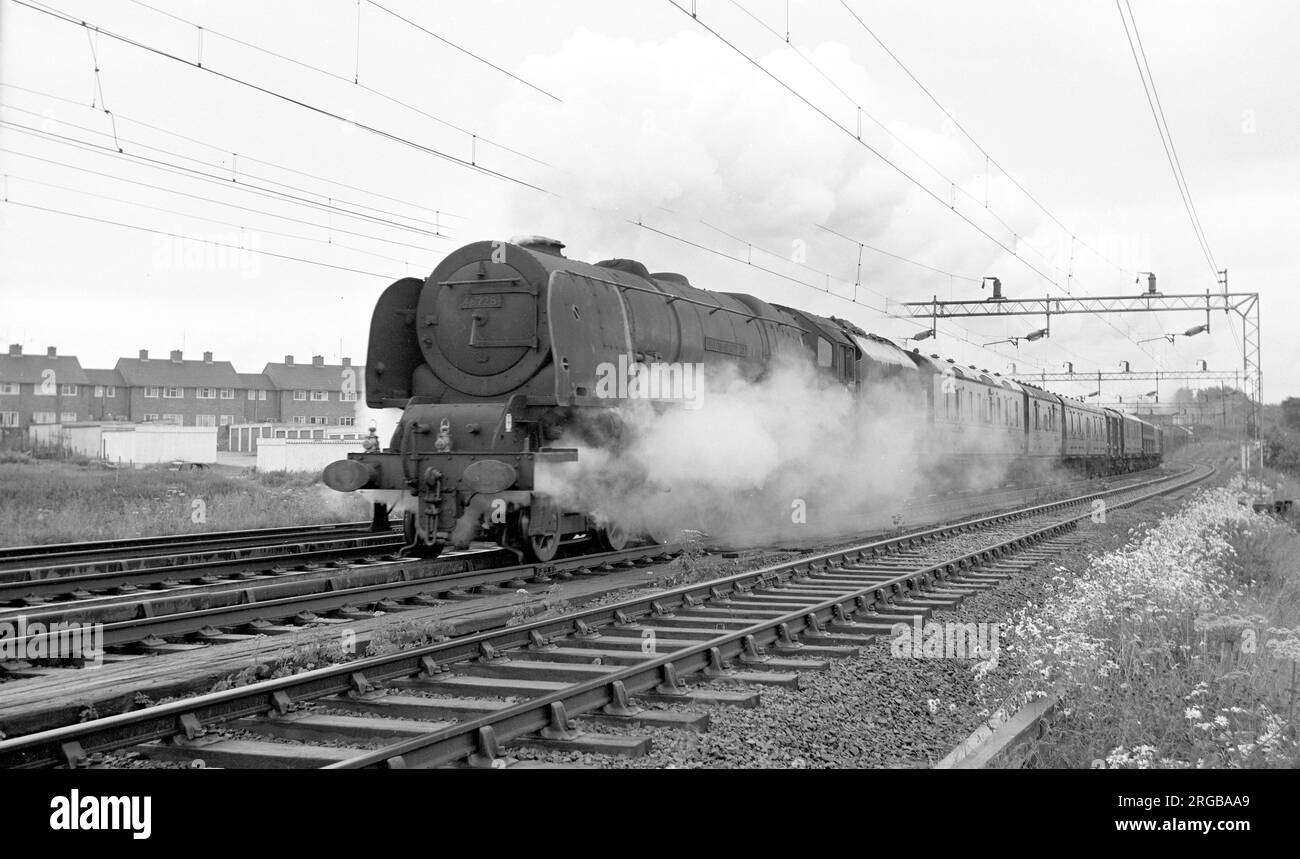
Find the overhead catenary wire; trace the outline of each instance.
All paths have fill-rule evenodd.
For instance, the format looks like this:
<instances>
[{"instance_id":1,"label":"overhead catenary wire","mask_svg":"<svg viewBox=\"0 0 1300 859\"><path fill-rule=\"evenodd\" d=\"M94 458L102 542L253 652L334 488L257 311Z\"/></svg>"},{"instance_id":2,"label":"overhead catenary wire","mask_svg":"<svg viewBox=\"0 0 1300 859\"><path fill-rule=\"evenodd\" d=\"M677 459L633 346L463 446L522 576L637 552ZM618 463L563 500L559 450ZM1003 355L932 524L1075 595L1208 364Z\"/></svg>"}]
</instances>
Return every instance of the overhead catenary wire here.
<instances>
[{"instance_id":1,"label":"overhead catenary wire","mask_svg":"<svg viewBox=\"0 0 1300 859\"><path fill-rule=\"evenodd\" d=\"M562 102L562 99L537 85L520 77L485 58L452 41L444 36L372 0L364 0L370 5L400 20L456 50L490 67L541 94L557 102Z\"/></svg>"},{"instance_id":2,"label":"overhead catenary wire","mask_svg":"<svg viewBox=\"0 0 1300 859\"><path fill-rule=\"evenodd\" d=\"M334 113L312 105L303 104L297 100L282 94L223 73L215 73L220 76L256 90L270 94L289 102L320 112L337 120L352 122ZM126 44L145 49L164 57L212 73L211 69L204 67L200 67L193 63L156 48L139 43L132 39L102 30L98 31L111 38L116 38ZM84 22L77 22L57 10L51 11L41 8L44 4L37 4L15 0L16 4L49 14L58 19L88 27ZM379 129L375 129L355 123L351 123L356 126L375 133L382 137L400 140L439 157L448 157L443 153L432 151L420 144L402 139L398 136L389 134ZM513 177L506 177L518 182L543 193L552 193L539 186L518 180ZM456 159L453 155L452 160L456 160L464 167L464 159ZM1008 248L999 242L1002 247L1014 254L1016 250ZM1050 276L1043 275L1046 279L1051 280Z\"/></svg>"},{"instance_id":3,"label":"overhead catenary wire","mask_svg":"<svg viewBox=\"0 0 1300 859\"><path fill-rule=\"evenodd\" d=\"M980 153L989 165L994 167L1031 201L1041 211L1061 229L1071 236L1071 240L1088 250L1100 260L1123 274L1132 274L1133 272L1115 263L1087 242L1079 238L1076 232L1063 222L1042 203L995 159L988 152L955 117L866 23L845 0L838 0L855 21L939 109Z\"/></svg>"},{"instance_id":4,"label":"overhead catenary wire","mask_svg":"<svg viewBox=\"0 0 1300 859\"><path fill-rule=\"evenodd\" d=\"M114 33L83 21L77 21L46 4L24 0L11 0L16 3L51 16L68 23L74 23L87 28L93 28L97 34L101 33L129 45L146 50L192 67L215 74L264 92L269 92L296 104L302 104L298 100L267 90L267 89L215 71L209 67L201 67L194 63L157 48L145 44L123 35ZM337 119L343 118L323 109L305 105L312 109L321 111ZM529 183L522 183L533 189L547 193L552 193L545 189ZM131 0L131 2L154 9L138 0ZM176 18L188 24L194 24L186 19ZM383 132L378 132L386 136L393 136ZM356 124L360 127L370 128L369 127ZM163 13L175 18L167 13Z\"/></svg>"},{"instance_id":5,"label":"overhead catenary wire","mask_svg":"<svg viewBox=\"0 0 1300 859\"><path fill-rule=\"evenodd\" d=\"M196 238L182 234L145 227L120 221L92 216L81 213L14 200L10 197L3 201L3 205L19 206L24 208L137 231L236 250L338 270L392 280L394 275L360 269L259 249L255 249L209 239Z\"/></svg>"},{"instance_id":6,"label":"overhead catenary wire","mask_svg":"<svg viewBox=\"0 0 1300 859\"><path fill-rule=\"evenodd\" d=\"M692 18L697 24L754 67L840 131L849 137L925 194L942 205L994 244L1011 255L1044 280L1059 288L1056 280L1020 255L965 214L949 203L874 146L856 136L855 132L833 117L829 113L703 20L693 11L684 7L674 0L667 0L673 7ZM1101 314L1095 314L1120 335L1124 336L1155 362L1160 363L1159 358L1119 329Z\"/></svg>"},{"instance_id":7,"label":"overhead catenary wire","mask_svg":"<svg viewBox=\"0 0 1300 859\"><path fill-rule=\"evenodd\" d=\"M1130 49L1137 67L1149 108L1152 114L1169 166L1174 177L1184 206L1203 254L1217 284L1219 270L1204 234L1174 143L1145 53L1131 8L1127 0L1116 0L1116 4ZM1124 14L1124 8L1128 8L1128 19Z\"/></svg>"},{"instance_id":8,"label":"overhead catenary wire","mask_svg":"<svg viewBox=\"0 0 1300 859\"><path fill-rule=\"evenodd\" d=\"M103 200L120 203L156 212L178 216L234 228L244 232L263 234L300 241L324 244L367 255L406 266L410 265L410 261L381 254L361 248L325 239L282 232L261 227L256 227L210 217L101 194L85 190L43 181L16 174L8 173L10 178L31 184ZM185 240L202 241L200 237L184 236ZM252 249L241 245L242 250ZM1 147L0 151L9 152Z\"/></svg>"},{"instance_id":9,"label":"overhead catenary wire","mask_svg":"<svg viewBox=\"0 0 1300 859\"><path fill-rule=\"evenodd\" d=\"M143 181L115 175L0 146L2 152L108 179L229 208L312 227L322 228L321 224L314 222L243 206L202 195L194 194ZM337 226L329 226L331 231L373 241L400 246L429 253L430 248L350 230ZM80 189L63 188L79 193ZM198 215L189 215L194 218L205 219ZM399 262L408 261L384 257ZM141 205L122 200L130 205ZM102 197L109 200L118 199L111 197ZM171 214L183 214L168 210Z\"/></svg>"},{"instance_id":10,"label":"overhead catenary wire","mask_svg":"<svg viewBox=\"0 0 1300 859\"><path fill-rule=\"evenodd\" d=\"M1038 207L1071 237L1071 254L1076 243L1090 250L1101 259L1125 275L1132 273L1112 262L1081 239L997 163L955 118L911 72L850 7L842 0L841 2L854 18L908 75L975 146L983 156L986 166L993 165L1002 173ZM975 202L979 201L958 183L940 170L914 150L883 123L862 108L854 98L800 50L797 45L791 45L798 55L824 79L853 104L860 115L865 115L908 151L950 185L955 195L959 193ZM1032 250L1050 264L1057 271L1067 275L1065 284L1056 283L1055 279L1048 279L1069 294L1073 294L1070 283L1078 280L1073 270L1073 255L1069 269L1062 268L1020 235L1018 231L989 207L987 196L987 169L984 206L990 216L1016 237L1016 242ZM1107 318L1099 314L1094 314L1119 335L1124 337L1155 361L1159 362L1159 358L1142 346L1132 334L1132 329L1126 325L1123 331ZM729 1L770 33L779 37L773 29L736 0ZM745 54L725 39L721 39L737 52ZM1011 253L1019 259L1019 254L1013 249ZM955 204L949 204L949 208L955 210ZM860 142L860 128L857 136Z\"/></svg>"},{"instance_id":11,"label":"overhead catenary wire","mask_svg":"<svg viewBox=\"0 0 1300 859\"><path fill-rule=\"evenodd\" d=\"M241 153L238 158L250 162L370 196L412 208L440 218L446 217L462 220L467 216L453 211L403 199L348 183L342 180L309 172L277 162ZM113 116L125 123L143 128L213 150L224 155L236 156L233 149L165 128L119 112ZM0 87L17 91L86 109L91 109L81 101L34 88L26 87L5 81L0 81ZM413 219L426 223L432 223L419 218ZM72 125L63 120L56 120L64 124ZM7 104L12 109L20 109ZM411 218L410 214L401 216Z\"/></svg>"},{"instance_id":12,"label":"overhead catenary wire","mask_svg":"<svg viewBox=\"0 0 1300 859\"><path fill-rule=\"evenodd\" d=\"M1014 243L1031 251L1057 271L1067 275L1067 270L1056 264L1052 257L1027 240L1021 233L988 204L986 183L984 200L982 201L913 147L866 108L795 43L784 37L737 0L728 1L775 38L786 43L795 54L853 106L857 114L859 127L855 131L855 137L861 141L861 118L865 117L908 153L932 172L955 195L960 195L983 207L988 215L1014 237Z\"/></svg>"},{"instance_id":13,"label":"overhead catenary wire","mask_svg":"<svg viewBox=\"0 0 1300 859\"><path fill-rule=\"evenodd\" d=\"M219 179L222 186L235 191L263 188L247 180L254 179L321 199L309 202L331 214L370 219L369 211L386 215L388 219L374 219L374 222L405 230L410 228L403 220L426 224L435 229L422 231L429 236L442 239L450 238L437 221L429 221L359 203L253 174L245 173L242 179L235 177L229 180ZM75 142L95 146L90 142L23 125L7 120L0 120L0 125L43 139L59 138L59 142ZM123 142L129 143L135 148L156 152L215 169L221 170L224 166L170 150L124 138ZM43 118L42 122L52 122L99 136L111 136L104 132L64 120ZM0 108L33 116L41 116L32 111L0 101ZM137 155L118 147L116 154L132 161ZM342 204L367 211L359 213L333 205L336 199ZM193 178L206 177L220 179L215 175L198 171ZM285 202L300 203L304 198L295 197ZM104 155L114 155L105 147L100 147ZM184 165L171 165L188 171ZM269 212L265 214L279 217ZM163 165L169 162L156 162Z\"/></svg>"},{"instance_id":14,"label":"overhead catenary wire","mask_svg":"<svg viewBox=\"0 0 1300 859\"><path fill-rule=\"evenodd\" d=\"M129 2L175 21L197 28L201 31L245 48L316 73L354 86L380 98L457 132L471 137L478 143L483 143L514 155L545 166L550 166L540 159L445 119L369 85L360 83L356 75L352 78L241 38L209 28L192 20L158 8L140 0L127 0ZM361 0L357 0L359 11Z\"/></svg>"},{"instance_id":15,"label":"overhead catenary wire","mask_svg":"<svg viewBox=\"0 0 1300 859\"><path fill-rule=\"evenodd\" d=\"M121 159L164 172L217 185L224 188L235 189L284 202L290 202L322 212L331 212L372 223L381 224L417 234L444 239L449 238L440 232L427 230L401 221L388 220L362 212L355 212L338 206L331 202L324 202L260 186L246 181L232 182L225 178L192 168L129 152L120 152L112 148L76 138L37 129L7 120L0 120L0 126L25 134L82 150ZM303 192L327 200L327 196L318 192Z\"/></svg>"},{"instance_id":16,"label":"overhead catenary wire","mask_svg":"<svg viewBox=\"0 0 1300 859\"><path fill-rule=\"evenodd\" d=\"M546 192L542 187L519 177L489 168L401 135L350 119L327 109L269 87L258 84L235 75L219 71L209 65L201 65L165 50L83 21L35 0L8 0L15 5L30 9L65 23L90 29L119 42L230 82L335 121L343 123L381 138L416 150L477 173L536 190Z\"/></svg>"},{"instance_id":17,"label":"overhead catenary wire","mask_svg":"<svg viewBox=\"0 0 1300 859\"><path fill-rule=\"evenodd\" d=\"M648 225L639 220L627 219L627 223L642 229L722 258L757 269L822 293L828 296L869 310L881 316L898 321L917 322L914 318L900 315L889 311L887 306L880 308L831 289L829 283L825 287L806 282L758 264L749 259L741 258L663 229ZM991 348L985 344L945 330L945 334L1005 360L1010 360L1012 356ZM841 278L827 275L844 289L852 285ZM945 319L944 323L970 334L969 329ZM889 296L868 287L868 291L888 301ZM1030 366L1039 366L1030 362Z\"/></svg>"}]
</instances>

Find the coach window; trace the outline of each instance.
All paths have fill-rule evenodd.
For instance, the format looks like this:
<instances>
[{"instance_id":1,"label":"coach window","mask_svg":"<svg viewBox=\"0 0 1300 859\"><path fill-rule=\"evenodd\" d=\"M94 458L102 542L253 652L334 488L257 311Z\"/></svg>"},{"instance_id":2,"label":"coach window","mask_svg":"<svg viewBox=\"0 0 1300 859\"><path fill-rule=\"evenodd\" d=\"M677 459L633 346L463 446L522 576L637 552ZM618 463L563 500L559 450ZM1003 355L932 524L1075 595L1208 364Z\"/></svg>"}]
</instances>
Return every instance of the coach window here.
<instances>
[{"instance_id":1,"label":"coach window","mask_svg":"<svg viewBox=\"0 0 1300 859\"><path fill-rule=\"evenodd\" d=\"M833 366L833 352L831 343L827 340L819 337L817 349L817 361L819 366L828 368Z\"/></svg>"}]
</instances>

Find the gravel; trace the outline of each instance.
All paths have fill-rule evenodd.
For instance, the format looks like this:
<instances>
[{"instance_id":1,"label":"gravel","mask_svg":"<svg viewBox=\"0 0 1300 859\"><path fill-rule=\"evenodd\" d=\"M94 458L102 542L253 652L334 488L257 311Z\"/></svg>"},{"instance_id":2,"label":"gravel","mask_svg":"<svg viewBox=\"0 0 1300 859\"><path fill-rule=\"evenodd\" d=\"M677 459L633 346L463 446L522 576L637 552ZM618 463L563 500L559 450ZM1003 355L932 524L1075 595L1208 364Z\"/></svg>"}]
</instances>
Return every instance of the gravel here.
<instances>
[{"instance_id":1,"label":"gravel","mask_svg":"<svg viewBox=\"0 0 1300 859\"><path fill-rule=\"evenodd\" d=\"M577 725L602 732L652 736L650 754L633 759L513 746L510 753L518 759L611 768L929 768L979 727L1010 693L1011 683L1024 669L1014 653L1000 652L998 666L980 678L972 670L978 659L893 658L887 642L879 639L863 648L859 657L830 660L829 671L801 671L802 690L760 685L761 705L753 709L691 705L680 709L711 712L710 730L704 734L636 726ZM1129 541L1129 529L1179 507L1179 502L1159 497L1132 508L1110 511L1107 525L1082 524L1083 543L963 602L951 611L934 612L931 621L1008 623L1016 610L1041 596L1045 582L1061 570L1081 570L1091 555ZM950 555L955 544L966 552L988 544L989 534L972 534L948 541L935 554ZM727 683L726 689L745 688Z\"/></svg>"}]
</instances>

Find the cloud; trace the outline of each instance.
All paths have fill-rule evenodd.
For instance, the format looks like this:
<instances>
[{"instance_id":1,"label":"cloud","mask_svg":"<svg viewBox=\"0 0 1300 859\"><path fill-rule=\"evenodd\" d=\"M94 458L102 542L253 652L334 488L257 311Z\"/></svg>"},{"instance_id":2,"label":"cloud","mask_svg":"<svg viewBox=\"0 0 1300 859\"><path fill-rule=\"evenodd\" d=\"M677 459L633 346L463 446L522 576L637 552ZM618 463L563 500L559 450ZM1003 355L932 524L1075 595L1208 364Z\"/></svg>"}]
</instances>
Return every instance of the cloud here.
<instances>
[{"instance_id":1,"label":"cloud","mask_svg":"<svg viewBox=\"0 0 1300 859\"><path fill-rule=\"evenodd\" d=\"M856 239L960 273L979 275L1003 253L839 129L711 37L686 30L661 41L636 41L579 30L550 54L531 56L523 65L523 74L553 82L564 102L560 106L525 98L501 104L497 124L503 129L527 129L528 150L555 167L541 183L559 197L545 197L522 188L502 194L499 219L522 233L549 231L585 259L658 253L651 270L683 267L663 258L662 240L630 226L624 219L639 220L743 258L748 256L809 282L817 277L789 260L797 241L807 249L806 264L852 282L857 274L857 247L816 227L825 224ZM1011 198L1009 178L973 170L968 146L951 126L918 127L895 121L888 128L905 143L892 139L863 116L861 137L945 199L953 188L917 157L921 156L971 195L959 199L959 208L980 209L970 199L985 196ZM784 47L761 57L762 63L842 124L856 131L857 108L792 49ZM805 54L873 116L888 117L897 111L880 96L869 73L843 44L825 41ZM948 282L946 278L867 251L863 258L863 280L888 285L901 301L907 288ZM739 268L677 244L677 256L686 257L733 281ZM1038 216L1024 199L1001 214L1032 232ZM1013 233L991 221L998 237L1011 244ZM787 259L767 258L744 243Z\"/></svg>"}]
</instances>

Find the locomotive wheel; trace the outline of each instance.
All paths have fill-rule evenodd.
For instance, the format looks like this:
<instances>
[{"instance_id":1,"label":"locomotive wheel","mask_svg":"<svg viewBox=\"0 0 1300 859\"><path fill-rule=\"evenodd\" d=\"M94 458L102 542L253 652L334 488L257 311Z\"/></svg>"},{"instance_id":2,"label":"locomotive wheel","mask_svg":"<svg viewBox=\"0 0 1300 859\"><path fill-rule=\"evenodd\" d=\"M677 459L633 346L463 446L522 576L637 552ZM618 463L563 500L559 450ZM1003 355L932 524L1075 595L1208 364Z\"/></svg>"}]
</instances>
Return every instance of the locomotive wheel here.
<instances>
[{"instance_id":1,"label":"locomotive wheel","mask_svg":"<svg viewBox=\"0 0 1300 859\"><path fill-rule=\"evenodd\" d=\"M557 532L544 534L528 535L526 546L526 553L533 561L545 563L554 559L560 546L560 534Z\"/></svg>"},{"instance_id":2,"label":"locomotive wheel","mask_svg":"<svg viewBox=\"0 0 1300 859\"><path fill-rule=\"evenodd\" d=\"M627 546L631 539L631 535L617 523L611 523L596 530L595 535L595 544L605 551L621 551Z\"/></svg>"},{"instance_id":3,"label":"locomotive wheel","mask_svg":"<svg viewBox=\"0 0 1300 859\"><path fill-rule=\"evenodd\" d=\"M547 563L555 558L561 545L561 535L560 531L536 534L530 534L530 518L527 510L521 510L515 516L513 522L506 527L510 545L518 547L527 562Z\"/></svg>"},{"instance_id":4,"label":"locomotive wheel","mask_svg":"<svg viewBox=\"0 0 1300 859\"><path fill-rule=\"evenodd\" d=\"M444 546L443 541L437 541L430 543L423 542L418 537L415 522L415 514L407 512L403 518L403 528L404 542L408 553L416 557L430 559L438 557L441 553Z\"/></svg>"}]
</instances>

